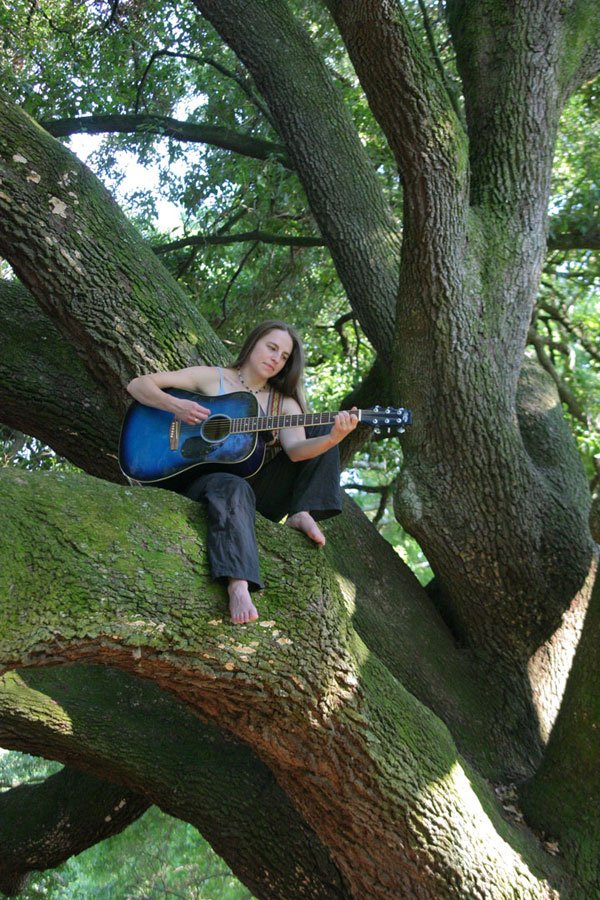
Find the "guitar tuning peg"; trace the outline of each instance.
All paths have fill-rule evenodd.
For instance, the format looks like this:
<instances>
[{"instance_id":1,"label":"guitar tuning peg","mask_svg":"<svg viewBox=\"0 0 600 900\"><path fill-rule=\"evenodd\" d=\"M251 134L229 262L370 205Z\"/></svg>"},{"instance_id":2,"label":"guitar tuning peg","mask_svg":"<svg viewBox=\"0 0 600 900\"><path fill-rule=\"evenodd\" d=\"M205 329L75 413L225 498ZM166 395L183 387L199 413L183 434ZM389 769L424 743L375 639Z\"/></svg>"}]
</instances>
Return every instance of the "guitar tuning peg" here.
<instances>
[{"instance_id":1,"label":"guitar tuning peg","mask_svg":"<svg viewBox=\"0 0 600 900\"><path fill-rule=\"evenodd\" d=\"M379 427L375 427L377 428L374 428L374 433L379 435L380 433L381 435L381 429Z\"/></svg>"},{"instance_id":2,"label":"guitar tuning peg","mask_svg":"<svg viewBox=\"0 0 600 900\"><path fill-rule=\"evenodd\" d=\"M398 433L403 434L406 430L404 426L400 426L398 429Z\"/></svg>"}]
</instances>

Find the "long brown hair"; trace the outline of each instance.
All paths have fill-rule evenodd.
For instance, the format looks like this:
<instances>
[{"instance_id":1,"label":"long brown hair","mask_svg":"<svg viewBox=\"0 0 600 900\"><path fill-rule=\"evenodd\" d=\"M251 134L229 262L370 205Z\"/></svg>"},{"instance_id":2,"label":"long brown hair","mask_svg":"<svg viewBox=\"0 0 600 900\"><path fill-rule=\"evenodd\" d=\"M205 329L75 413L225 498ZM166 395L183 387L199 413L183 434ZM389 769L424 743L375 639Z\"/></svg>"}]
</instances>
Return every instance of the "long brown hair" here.
<instances>
[{"instance_id":1,"label":"long brown hair","mask_svg":"<svg viewBox=\"0 0 600 900\"><path fill-rule=\"evenodd\" d=\"M305 412L307 408L304 392L303 378L304 374L304 352L301 340L296 331L288 324L279 320L266 320L258 325L248 334L236 359L232 365L236 368L241 368L248 358L257 342L271 331L278 330L285 331L291 337L293 345L291 352L282 370L268 380L268 384L286 396L294 398Z\"/></svg>"}]
</instances>

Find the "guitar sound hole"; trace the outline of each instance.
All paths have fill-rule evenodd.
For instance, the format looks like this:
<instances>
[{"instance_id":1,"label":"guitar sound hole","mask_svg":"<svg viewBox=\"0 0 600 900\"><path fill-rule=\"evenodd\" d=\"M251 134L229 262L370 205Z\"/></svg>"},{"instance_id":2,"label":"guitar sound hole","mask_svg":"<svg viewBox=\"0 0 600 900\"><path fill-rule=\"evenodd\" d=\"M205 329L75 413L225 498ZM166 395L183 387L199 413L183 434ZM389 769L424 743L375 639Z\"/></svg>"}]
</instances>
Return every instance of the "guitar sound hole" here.
<instances>
[{"instance_id":1,"label":"guitar sound hole","mask_svg":"<svg viewBox=\"0 0 600 900\"><path fill-rule=\"evenodd\" d=\"M231 431L231 419L223 414L211 416L205 420L201 428L201 434L204 440L210 443L217 443L221 442L227 438Z\"/></svg>"}]
</instances>

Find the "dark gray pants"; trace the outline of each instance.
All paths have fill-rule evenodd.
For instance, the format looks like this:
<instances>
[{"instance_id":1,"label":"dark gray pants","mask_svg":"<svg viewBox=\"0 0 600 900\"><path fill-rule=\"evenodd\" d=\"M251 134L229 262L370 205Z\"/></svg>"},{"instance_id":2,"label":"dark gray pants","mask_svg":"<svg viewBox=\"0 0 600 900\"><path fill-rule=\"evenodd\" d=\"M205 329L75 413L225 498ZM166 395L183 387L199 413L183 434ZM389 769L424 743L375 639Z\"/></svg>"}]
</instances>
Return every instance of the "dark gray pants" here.
<instances>
[{"instance_id":1,"label":"dark gray pants","mask_svg":"<svg viewBox=\"0 0 600 900\"><path fill-rule=\"evenodd\" d=\"M199 475L181 493L206 504L208 515L208 536L207 547L212 576L216 579L238 578L248 581L250 590L262 590L255 533L255 511L274 521L300 511L308 511L317 520L334 516L341 511L341 492L339 484L339 449L335 447L321 455L309 460L293 463L282 450L249 480L227 472ZM311 436L328 432L330 427L307 429Z\"/></svg>"}]
</instances>

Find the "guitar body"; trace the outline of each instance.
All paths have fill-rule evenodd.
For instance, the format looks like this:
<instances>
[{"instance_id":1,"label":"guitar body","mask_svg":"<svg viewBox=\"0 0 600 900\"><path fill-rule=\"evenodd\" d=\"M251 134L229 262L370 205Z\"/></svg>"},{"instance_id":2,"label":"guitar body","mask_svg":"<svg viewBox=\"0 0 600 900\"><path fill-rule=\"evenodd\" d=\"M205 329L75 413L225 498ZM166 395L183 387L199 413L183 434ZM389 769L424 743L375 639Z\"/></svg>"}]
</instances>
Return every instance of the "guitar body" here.
<instances>
[{"instance_id":1,"label":"guitar body","mask_svg":"<svg viewBox=\"0 0 600 900\"><path fill-rule=\"evenodd\" d=\"M124 475L143 484L155 484L166 488L170 479L185 473L198 475L215 471L228 471L248 479L260 469L264 461L267 432L228 433L230 419L261 416L256 397L245 391L209 397L179 389L167 389L166 393L176 397L194 401L210 409L211 415L202 423L192 426L175 420L172 413L134 402L127 413L122 427L119 449L119 463Z\"/></svg>"}]
</instances>

